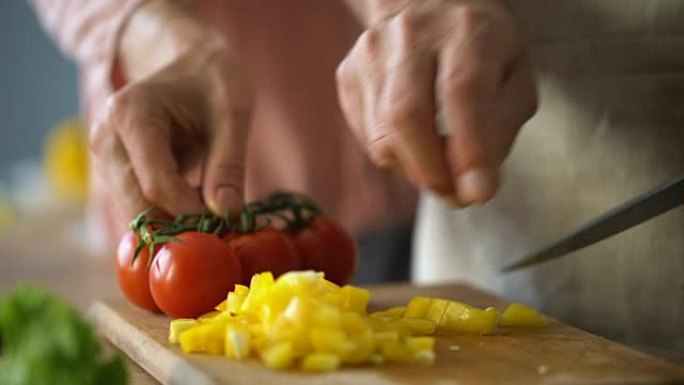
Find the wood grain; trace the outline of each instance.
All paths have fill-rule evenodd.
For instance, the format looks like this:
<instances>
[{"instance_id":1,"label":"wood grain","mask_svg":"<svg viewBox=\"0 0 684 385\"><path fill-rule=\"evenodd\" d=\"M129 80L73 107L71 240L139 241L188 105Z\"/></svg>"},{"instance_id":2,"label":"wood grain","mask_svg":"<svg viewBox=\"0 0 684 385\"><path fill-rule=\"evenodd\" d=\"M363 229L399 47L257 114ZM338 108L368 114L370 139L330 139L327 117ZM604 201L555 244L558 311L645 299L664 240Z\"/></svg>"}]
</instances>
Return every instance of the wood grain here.
<instances>
[{"instance_id":1,"label":"wood grain","mask_svg":"<svg viewBox=\"0 0 684 385\"><path fill-rule=\"evenodd\" d=\"M553 320L547 330L531 331L504 329L496 336L470 336L439 333L436 346L437 358L434 368L392 365L377 368L369 367L347 368L335 373L315 375L292 371L278 372L266 369L256 360L241 362L203 355L183 355L179 348L167 342L169 318L148 313L120 300L97 302L91 310L91 314L102 333L163 384L266 384L277 383L281 385L318 384L375 384L379 385L432 383L441 385L476 384L684 384L684 368L660 360L626 347ZM371 307L381 308L403 304L412 296L423 295L460 300L479 306L505 306L507 301L460 284L431 287L415 287L407 285L380 286L371 288L373 295ZM458 346L459 350L451 350L450 346Z\"/></svg>"}]
</instances>

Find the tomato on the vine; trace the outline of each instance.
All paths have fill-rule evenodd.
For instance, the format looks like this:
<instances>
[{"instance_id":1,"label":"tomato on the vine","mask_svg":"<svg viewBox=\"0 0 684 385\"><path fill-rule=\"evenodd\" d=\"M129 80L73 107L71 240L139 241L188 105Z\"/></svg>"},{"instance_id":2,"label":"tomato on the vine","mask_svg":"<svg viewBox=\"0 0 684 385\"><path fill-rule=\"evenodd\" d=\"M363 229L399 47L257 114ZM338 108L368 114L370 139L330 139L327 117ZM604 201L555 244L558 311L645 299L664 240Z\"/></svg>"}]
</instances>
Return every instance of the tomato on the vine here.
<instances>
[{"instance_id":1,"label":"tomato on the vine","mask_svg":"<svg viewBox=\"0 0 684 385\"><path fill-rule=\"evenodd\" d=\"M230 234L226 239L232 255L238 258L241 263L243 271L243 283L248 283L253 275L261 272L270 271L276 277L288 271L298 270L302 268L302 260L293 242L288 235L271 227L267 227L250 233L240 234Z\"/></svg>"},{"instance_id":2,"label":"tomato on the vine","mask_svg":"<svg viewBox=\"0 0 684 385\"><path fill-rule=\"evenodd\" d=\"M134 253L138 245L138 241L135 233L131 231L127 231L120 241L117 249L116 260L116 273L120 288L126 297L137 306L155 312L161 311L156 304L150 292L148 274L149 252L149 248L144 247L133 262Z\"/></svg>"},{"instance_id":3,"label":"tomato on the vine","mask_svg":"<svg viewBox=\"0 0 684 385\"><path fill-rule=\"evenodd\" d=\"M324 217L317 217L309 224L293 234L294 241L303 259L304 268L324 271L326 279L341 285L348 283L355 271L357 264L357 249L354 241L348 233L339 225L331 219Z\"/></svg>"},{"instance_id":4,"label":"tomato on the vine","mask_svg":"<svg viewBox=\"0 0 684 385\"><path fill-rule=\"evenodd\" d=\"M239 259L231 253L227 244L217 236L212 234L189 231L176 235L177 240L166 243L157 253L150 269L149 274L150 289L153 298L161 310L168 315L175 318L194 318L213 309L215 305L223 300L229 291L233 289L234 285L242 282L242 269Z\"/></svg>"}]
</instances>

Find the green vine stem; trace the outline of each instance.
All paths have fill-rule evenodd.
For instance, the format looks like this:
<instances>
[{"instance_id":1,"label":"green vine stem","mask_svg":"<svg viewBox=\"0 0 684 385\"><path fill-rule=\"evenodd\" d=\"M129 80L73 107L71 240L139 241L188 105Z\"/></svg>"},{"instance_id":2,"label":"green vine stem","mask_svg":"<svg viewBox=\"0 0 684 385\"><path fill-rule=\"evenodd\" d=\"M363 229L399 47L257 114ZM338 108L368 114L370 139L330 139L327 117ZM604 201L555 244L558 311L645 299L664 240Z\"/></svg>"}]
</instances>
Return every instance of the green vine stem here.
<instances>
[{"instance_id":1,"label":"green vine stem","mask_svg":"<svg viewBox=\"0 0 684 385\"><path fill-rule=\"evenodd\" d=\"M147 246L151 257L148 261L148 266L152 263L155 248L165 243L178 241L177 235L185 232L192 231L215 234L221 238L230 233L241 234L255 232L267 227L277 227L275 223L283 223L282 230L290 232L295 232L307 226L317 217L323 215L322 211L311 198L303 194L281 191L277 191L263 199L247 204L237 217L238 221L228 212L221 216L208 212L182 214L171 220L160 219L153 216L154 210L148 209L138 215L130 222L129 226L136 234L138 241L133 260L134 262L142 250Z\"/></svg>"}]
</instances>

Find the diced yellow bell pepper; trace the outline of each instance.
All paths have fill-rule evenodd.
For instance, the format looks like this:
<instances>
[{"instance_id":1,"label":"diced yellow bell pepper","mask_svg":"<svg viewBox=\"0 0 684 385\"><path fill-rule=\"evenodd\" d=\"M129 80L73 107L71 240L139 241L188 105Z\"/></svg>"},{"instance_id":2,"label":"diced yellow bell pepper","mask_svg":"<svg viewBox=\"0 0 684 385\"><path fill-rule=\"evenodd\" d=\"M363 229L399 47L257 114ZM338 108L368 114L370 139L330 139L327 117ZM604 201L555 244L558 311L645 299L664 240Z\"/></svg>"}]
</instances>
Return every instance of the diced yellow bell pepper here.
<instances>
[{"instance_id":1,"label":"diced yellow bell pepper","mask_svg":"<svg viewBox=\"0 0 684 385\"><path fill-rule=\"evenodd\" d=\"M340 357L334 354L326 353L314 353L307 356L303 359L301 367L304 371L315 372L324 372L333 371L338 369L340 365Z\"/></svg>"},{"instance_id":2,"label":"diced yellow bell pepper","mask_svg":"<svg viewBox=\"0 0 684 385\"><path fill-rule=\"evenodd\" d=\"M223 354L224 336L224 331L225 325L216 323L206 323L189 329L179 334L179 341L182 349L185 353L196 352L202 352L215 355Z\"/></svg>"},{"instance_id":3,"label":"diced yellow bell pepper","mask_svg":"<svg viewBox=\"0 0 684 385\"><path fill-rule=\"evenodd\" d=\"M215 307L215 310L222 312L226 310L227 306L227 300L228 299L224 300ZM227 294L230 295L230 294L231 293Z\"/></svg>"},{"instance_id":4,"label":"diced yellow bell pepper","mask_svg":"<svg viewBox=\"0 0 684 385\"><path fill-rule=\"evenodd\" d=\"M242 305L246 299L247 295L242 295L235 292L229 292L227 298L225 302L225 309L231 313L236 314L241 310Z\"/></svg>"},{"instance_id":5,"label":"diced yellow bell pepper","mask_svg":"<svg viewBox=\"0 0 684 385\"><path fill-rule=\"evenodd\" d=\"M446 311L449 304L449 301L442 299L438 299L434 298L431 302L425 314L424 318L433 321L438 325L440 325L441 320Z\"/></svg>"},{"instance_id":6,"label":"diced yellow bell pepper","mask_svg":"<svg viewBox=\"0 0 684 385\"><path fill-rule=\"evenodd\" d=\"M214 310L209 312L208 312L198 317L198 320L201 321L208 321L212 319L221 313L222 312Z\"/></svg>"},{"instance_id":7,"label":"diced yellow bell pepper","mask_svg":"<svg viewBox=\"0 0 684 385\"><path fill-rule=\"evenodd\" d=\"M236 284L234 289L233 291L236 295L243 296L247 296L249 292L249 287L240 284Z\"/></svg>"},{"instance_id":8,"label":"diced yellow bell pepper","mask_svg":"<svg viewBox=\"0 0 684 385\"><path fill-rule=\"evenodd\" d=\"M445 312L442 321L436 326L440 329L471 334L490 335L496 333L499 315L498 310L492 308L486 311L455 301L449 301L449 304Z\"/></svg>"},{"instance_id":9,"label":"diced yellow bell pepper","mask_svg":"<svg viewBox=\"0 0 684 385\"><path fill-rule=\"evenodd\" d=\"M179 335L183 332L189 329L198 325L198 321L193 319L175 319L170 322L169 329L169 343L179 343Z\"/></svg>"},{"instance_id":10,"label":"diced yellow bell pepper","mask_svg":"<svg viewBox=\"0 0 684 385\"><path fill-rule=\"evenodd\" d=\"M383 355L388 361L404 363L412 361L413 356L409 349L406 345L399 341L393 340L387 340L379 343L380 349Z\"/></svg>"},{"instance_id":11,"label":"diced yellow bell pepper","mask_svg":"<svg viewBox=\"0 0 684 385\"><path fill-rule=\"evenodd\" d=\"M418 296L411 299L408 304L405 312L404 317L409 318L415 318L420 319L425 318L427 312L430 307L432 302L432 298Z\"/></svg>"},{"instance_id":12,"label":"diced yellow bell pepper","mask_svg":"<svg viewBox=\"0 0 684 385\"><path fill-rule=\"evenodd\" d=\"M250 350L250 334L248 326L237 322L232 322L227 325L225 329L225 337L224 352L226 356L241 360L248 357Z\"/></svg>"},{"instance_id":13,"label":"diced yellow bell pepper","mask_svg":"<svg viewBox=\"0 0 684 385\"><path fill-rule=\"evenodd\" d=\"M346 332L351 334L354 333L361 333L367 331L371 329L370 325L357 313L347 311L342 313L341 319L342 323L342 329Z\"/></svg>"},{"instance_id":14,"label":"diced yellow bell pepper","mask_svg":"<svg viewBox=\"0 0 684 385\"><path fill-rule=\"evenodd\" d=\"M263 363L269 368L279 370L283 370L292 367L295 358L294 353L294 348L292 342L281 342L270 346L261 352L261 358Z\"/></svg>"},{"instance_id":15,"label":"diced yellow bell pepper","mask_svg":"<svg viewBox=\"0 0 684 385\"><path fill-rule=\"evenodd\" d=\"M421 337L410 337L406 339L406 345L409 350L413 355L421 351L427 350L432 351L434 350L435 338L431 336L423 336Z\"/></svg>"},{"instance_id":16,"label":"diced yellow bell pepper","mask_svg":"<svg viewBox=\"0 0 684 385\"><path fill-rule=\"evenodd\" d=\"M425 319L403 318L397 321L400 324L404 326L409 330L412 335L432 335L434 332L437 324L433 321Z\"/></svg>"},{"instance_id":17,"label":"diced yellow bell pepper","mask_svg":"<svg viewBox=\"0 0 684 385\"><path fill-rule=\"evenodd\" d=\"M395 330L387 330L385 331L380 331L376 332L373 334L375 342L379 344L382 344L383 342L392 341L399 341L400 337L398 332Z\"/></svg>"},{"instance_id":18,"label":"diced yellow bell pepper","mask_svg":"<svg viewBox=\"0 0 684 385\"><path fill-rule=\"evenodd\" d=\"M514 303L508 306L503 313L500 320L500 325L505 326L527 328L544 328L548 326L547 319L536 310L521 304Z\"/></svg>"},{"instance_id":19,"label":"diced yellow bell pepper","mask_svg":"<svg viewBox=\"0 0 684 385\"><path fill-rule=\"evenodd\" d=\"M322 328L337 329L341 327L342 323L342 313L338 307L330 306L323 306L319 308L314 312L312 320L312 325L318 328Z\"/></svg>"},{"instance_id":20,"label":"diced yellow bell pepper","mask_svg":"<svg viewBox=\"0 0 684 385\"><path fill-rule=\"evenodd\" d=\"M328 329L314 329L309 332L311 346L316 352L323 353L331 353L340 356L346 352L348 345L345 333L340 330Z\"/></svg>"},{"instance_id":21,"label":"diced yellow bell pepper","mask_svg":"<svg viewBox=\"0 0 684 385\"><path fill-rule=\"evenodd\" d=\"M376 345L373 334L369 329L367 331L351 335L347 347L346 352L342 357L343 362L351 364L357 364L370 361L372 357L376 352Z\"/></svg>"},{"instance_id":22,"label":"diced yellow bell pepper","mask_svg":"<svg viewBox=\"0 0 684 385\"><path fill-rule=\"evenodd\" d=\"M370 297L370 291L355 286L347 285L340 289L341 303L343 309L359 313L365 313Z\"/></svg>"}]
</instances>

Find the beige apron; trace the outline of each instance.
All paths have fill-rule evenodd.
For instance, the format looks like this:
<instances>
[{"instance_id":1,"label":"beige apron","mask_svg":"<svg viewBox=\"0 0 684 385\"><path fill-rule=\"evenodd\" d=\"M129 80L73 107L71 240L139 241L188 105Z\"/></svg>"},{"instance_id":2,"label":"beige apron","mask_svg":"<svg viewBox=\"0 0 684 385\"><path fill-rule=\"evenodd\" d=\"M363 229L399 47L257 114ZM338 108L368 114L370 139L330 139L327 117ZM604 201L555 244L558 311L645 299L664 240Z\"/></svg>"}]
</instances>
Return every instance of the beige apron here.
<instances>
[{"instance_id":1,"label":"beige apron","mask_svg":"<svg viewBox=\"0 0 684 385\"><path fill-rule=\"evenodd\" d=\"M498 269L610 208L684 171L684 0L512 0L513 6L530 33L534 61L540 73L541 111L525 126L504 168L505 180L499 195L487 205L451 212L433 197L422 196L414 250L414 280L418 283L462 279L511 299L531 304L561 319L604 336L640 346L651 346L684 353L684 208L677 209L612 238L557 261L517 273L502 276Z\"/></svg>"}]
</instances>

